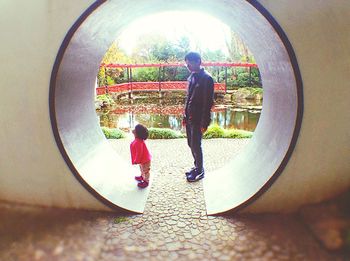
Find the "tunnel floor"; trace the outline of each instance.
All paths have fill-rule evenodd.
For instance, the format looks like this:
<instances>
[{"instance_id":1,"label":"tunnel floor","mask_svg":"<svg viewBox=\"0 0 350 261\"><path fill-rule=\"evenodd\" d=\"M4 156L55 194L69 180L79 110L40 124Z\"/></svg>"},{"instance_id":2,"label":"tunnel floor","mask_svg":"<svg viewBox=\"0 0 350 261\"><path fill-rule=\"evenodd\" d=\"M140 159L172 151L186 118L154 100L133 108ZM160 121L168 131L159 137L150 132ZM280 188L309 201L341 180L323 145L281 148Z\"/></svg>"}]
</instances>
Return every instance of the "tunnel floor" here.
<instances>
[{"instance_id":1,"label":"tunnel floor","mask_svg":"<svg viewBox=\"0 0 350 261\"><path fill-rule=\"evenodd\" d=\"M109 213L53 209L15 205L0 203L0 260L146 260L316 260L344 260L339 255L325 250L296 216L271 214L259 215L214 216L207 216L206 212L202 186L202 181L188 184L183 173L191 166L191 156L184 138L179 140L148 140L148 146L153 156L151 189L144 214L123 216ZM207 171L220 167L244 146L249 140L218 140L203 140L205 167ZM110 141L115 150L125 159L129 161L129 139Z\"/></svg>"}]
</instances>

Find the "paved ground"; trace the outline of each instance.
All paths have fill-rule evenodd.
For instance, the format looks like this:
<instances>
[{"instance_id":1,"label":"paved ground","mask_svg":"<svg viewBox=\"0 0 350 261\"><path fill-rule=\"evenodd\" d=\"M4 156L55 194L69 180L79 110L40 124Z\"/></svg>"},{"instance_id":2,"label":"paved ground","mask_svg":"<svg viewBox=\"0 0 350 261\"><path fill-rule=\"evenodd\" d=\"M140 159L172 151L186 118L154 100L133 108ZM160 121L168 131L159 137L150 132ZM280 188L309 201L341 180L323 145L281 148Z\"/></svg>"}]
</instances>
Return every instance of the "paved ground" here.
<instances>
[{"instance_id":1,"label":"paved ground","mask_svg":"<svg viewBox=\"0 0 350 261\"><path fill-rule=\"evenodd\" d=\"M310 233L297 216L277 215L270 214L249 216L211 217L206 216L202 186L202 181L188 184L183 173L191 166L192 160L184 138L179 140L149 140L148 145L153 156L151 192L143 215L120 216L107 213L52 209L23 206L16 206L4 203L0 203L0 260L148 260L348 260L339 254L326 252ZM247 140L219 140L204 140L204 155L207 171L221 166L247 143ZM111 143L122 156L129 160L128 140L111 141Z\"/></svg>"}]
</instances>

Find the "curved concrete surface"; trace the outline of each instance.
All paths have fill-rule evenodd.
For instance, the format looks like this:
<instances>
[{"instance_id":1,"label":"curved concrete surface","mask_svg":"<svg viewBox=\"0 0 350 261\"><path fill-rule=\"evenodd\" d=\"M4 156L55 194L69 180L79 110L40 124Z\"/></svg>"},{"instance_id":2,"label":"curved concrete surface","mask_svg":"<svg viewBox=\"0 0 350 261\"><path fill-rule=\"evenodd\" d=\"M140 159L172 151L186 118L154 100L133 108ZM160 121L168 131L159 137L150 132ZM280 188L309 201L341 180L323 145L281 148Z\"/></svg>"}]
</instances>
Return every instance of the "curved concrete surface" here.
<instances>
[{"instance_id":1,"label":"curved concrete surface","mask_svg":"<svg viewBox=\"0 0 350 261\"><path fill-rule=\"evenodd\" d=\"M209 214L219 213L248 206L245 211L259 212L274 211L292 211L304 204L323 200L349 187L350 183L350 163L349 104L347 100L350 56L347 47L350 43L349 24L350 3L344 0L331 3L327 1L274 1L270 0L249 2L241 0L222 1L208 0L204 1L192 0L165 1L157 0L97 2L88 10L93 1L80 1L66 3L41 1L33 5L24 1L8 2L2 6L0 27L4 33L0 53L8 62L0 65L4 76L0 80L2 88L0 143L1 162L0 199L47 206L68 207L107 210L116 206L136 212L142 212L148 192L131 189L129 165L118 158L107 144L99 128L93 105L94 79L102 56L123 27L139 16L161 11L194 9L208 12L230 25L246 42L254 54L262 74L264 90L264 104L260 121L253 138L246 150L223 169L207 175L204 185L207 208ZM26 11L14 22L19 5ZM298 72L298 64L303 78L303 87ZM50 103L48 99L51 72ZM52 127L49 115L51 109Z\"/></svg>"}]
</instances>

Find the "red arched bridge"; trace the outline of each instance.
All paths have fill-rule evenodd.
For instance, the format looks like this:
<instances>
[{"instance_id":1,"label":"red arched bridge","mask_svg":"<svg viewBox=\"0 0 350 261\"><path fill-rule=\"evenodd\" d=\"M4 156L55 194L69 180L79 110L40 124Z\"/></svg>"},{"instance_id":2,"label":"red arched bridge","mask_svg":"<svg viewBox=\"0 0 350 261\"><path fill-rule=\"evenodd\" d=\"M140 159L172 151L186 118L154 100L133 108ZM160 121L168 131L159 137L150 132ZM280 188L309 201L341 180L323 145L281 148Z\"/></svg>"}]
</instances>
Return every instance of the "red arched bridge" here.
<instances>
[{"instance_id":1,"label":"red arched bridge","mask_svg":"<svg viewBox=\"0 0 350 261\"><path fill-rule=\"evenodd\" d=\"M100 95L108 93L124 93L126 92L131 94L135 91L156 91L160 92L165 91L171 91L186 90L187 86L187 81L161 81L161 72L162 68L169 67L182 67L185 65L182 63L178 63L136 64L104 64L104 63L99 66L105 69L110 68L120 68L127 69L128 82L114 85L110 86L102 86L96 88L96 94ZM245 67L249 68L249 72L251 76L251 67L257 67L257 64L251 63L239 63L217 62L206 62L202 63L202 67L221 67L225 68L225 83L214 83L214 92L219 93L226 93L227 88L227 67ZM155 82L132 82L132 68L140 68L142 67L155 67L159 69L159 81Z\"/></svg>"}]
</instances>

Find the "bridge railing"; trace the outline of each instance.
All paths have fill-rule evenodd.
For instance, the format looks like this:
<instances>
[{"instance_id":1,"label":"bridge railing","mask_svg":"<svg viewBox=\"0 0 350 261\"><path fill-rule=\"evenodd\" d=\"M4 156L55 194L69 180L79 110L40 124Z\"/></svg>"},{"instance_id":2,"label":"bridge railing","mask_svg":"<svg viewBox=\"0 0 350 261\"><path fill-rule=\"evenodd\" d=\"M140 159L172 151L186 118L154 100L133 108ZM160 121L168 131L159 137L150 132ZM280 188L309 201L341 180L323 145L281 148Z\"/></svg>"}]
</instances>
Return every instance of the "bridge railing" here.
<instances>
[{"instance_id":1,"label":"bridge railing","mask_svg":"<svg viewBox=\"0 0 350 261\"><path fill-rule=\"evenodd\" d=\"M143 107L141 112L147 114L152 113L156 113L164 115L182 115L184 111L184 109L183 104L176 105L170 106L162 106L158 104L154 104L156 105L151 105ZM132 106L118 106L113 109L112 113L116 114L133 113L138 113L139 111L138 107ZM225 112L226 108L219 106L221 107L212 106L214 107L210 110L213 112Z\"/></svg>"},{"instance_id":2,"label":"bridge railing","mask_svg":"<svg viewBox=\"0 0 350 261\"><path fill-rule=\"evenodd\" d=\"M161 68L168 67L183 67L185 63L174 62L175 63L139 64L106 64L102 63L99 67L104 68L106 74L106 68L122 68L127 70L128 82L111 86L103 86L96 88L97 95L109 93L123 92L127 92L131 95L133 91L156 91L163 92L161 91L182 90L186 90L187 86L187 81L166 81L164 82L160 80L159 82L133 82L132 77L132 69L136 68L149 67L155 67L159 68L159 73L158 78L161 79ZM201 65L205 67L210 66L217 66L225 68L225 83L214 83L214 93L226 93L227 79L227 67L245 67L249 68L249 77L251 80L251 68L257 67L257 64L251 63L241 63L219 62L203 62Z\"/></svg>"},{"instance_id":3,"label":"bridge railing","mask_svg":"<svg viewBox=\"0 0 350 261\"><path fill-rule=\"evenodd\" d=\"M186 81L168 81L166 82L135 82L123 83L110 86L104 86L96 88L96 95L102 95L108 93L119 93L139 91L160 91L158 92L167 91L186 91L188 82ZM214 83L214 93L226 93L226 87L225 83Z\"/></svg>"}]
</instances>

